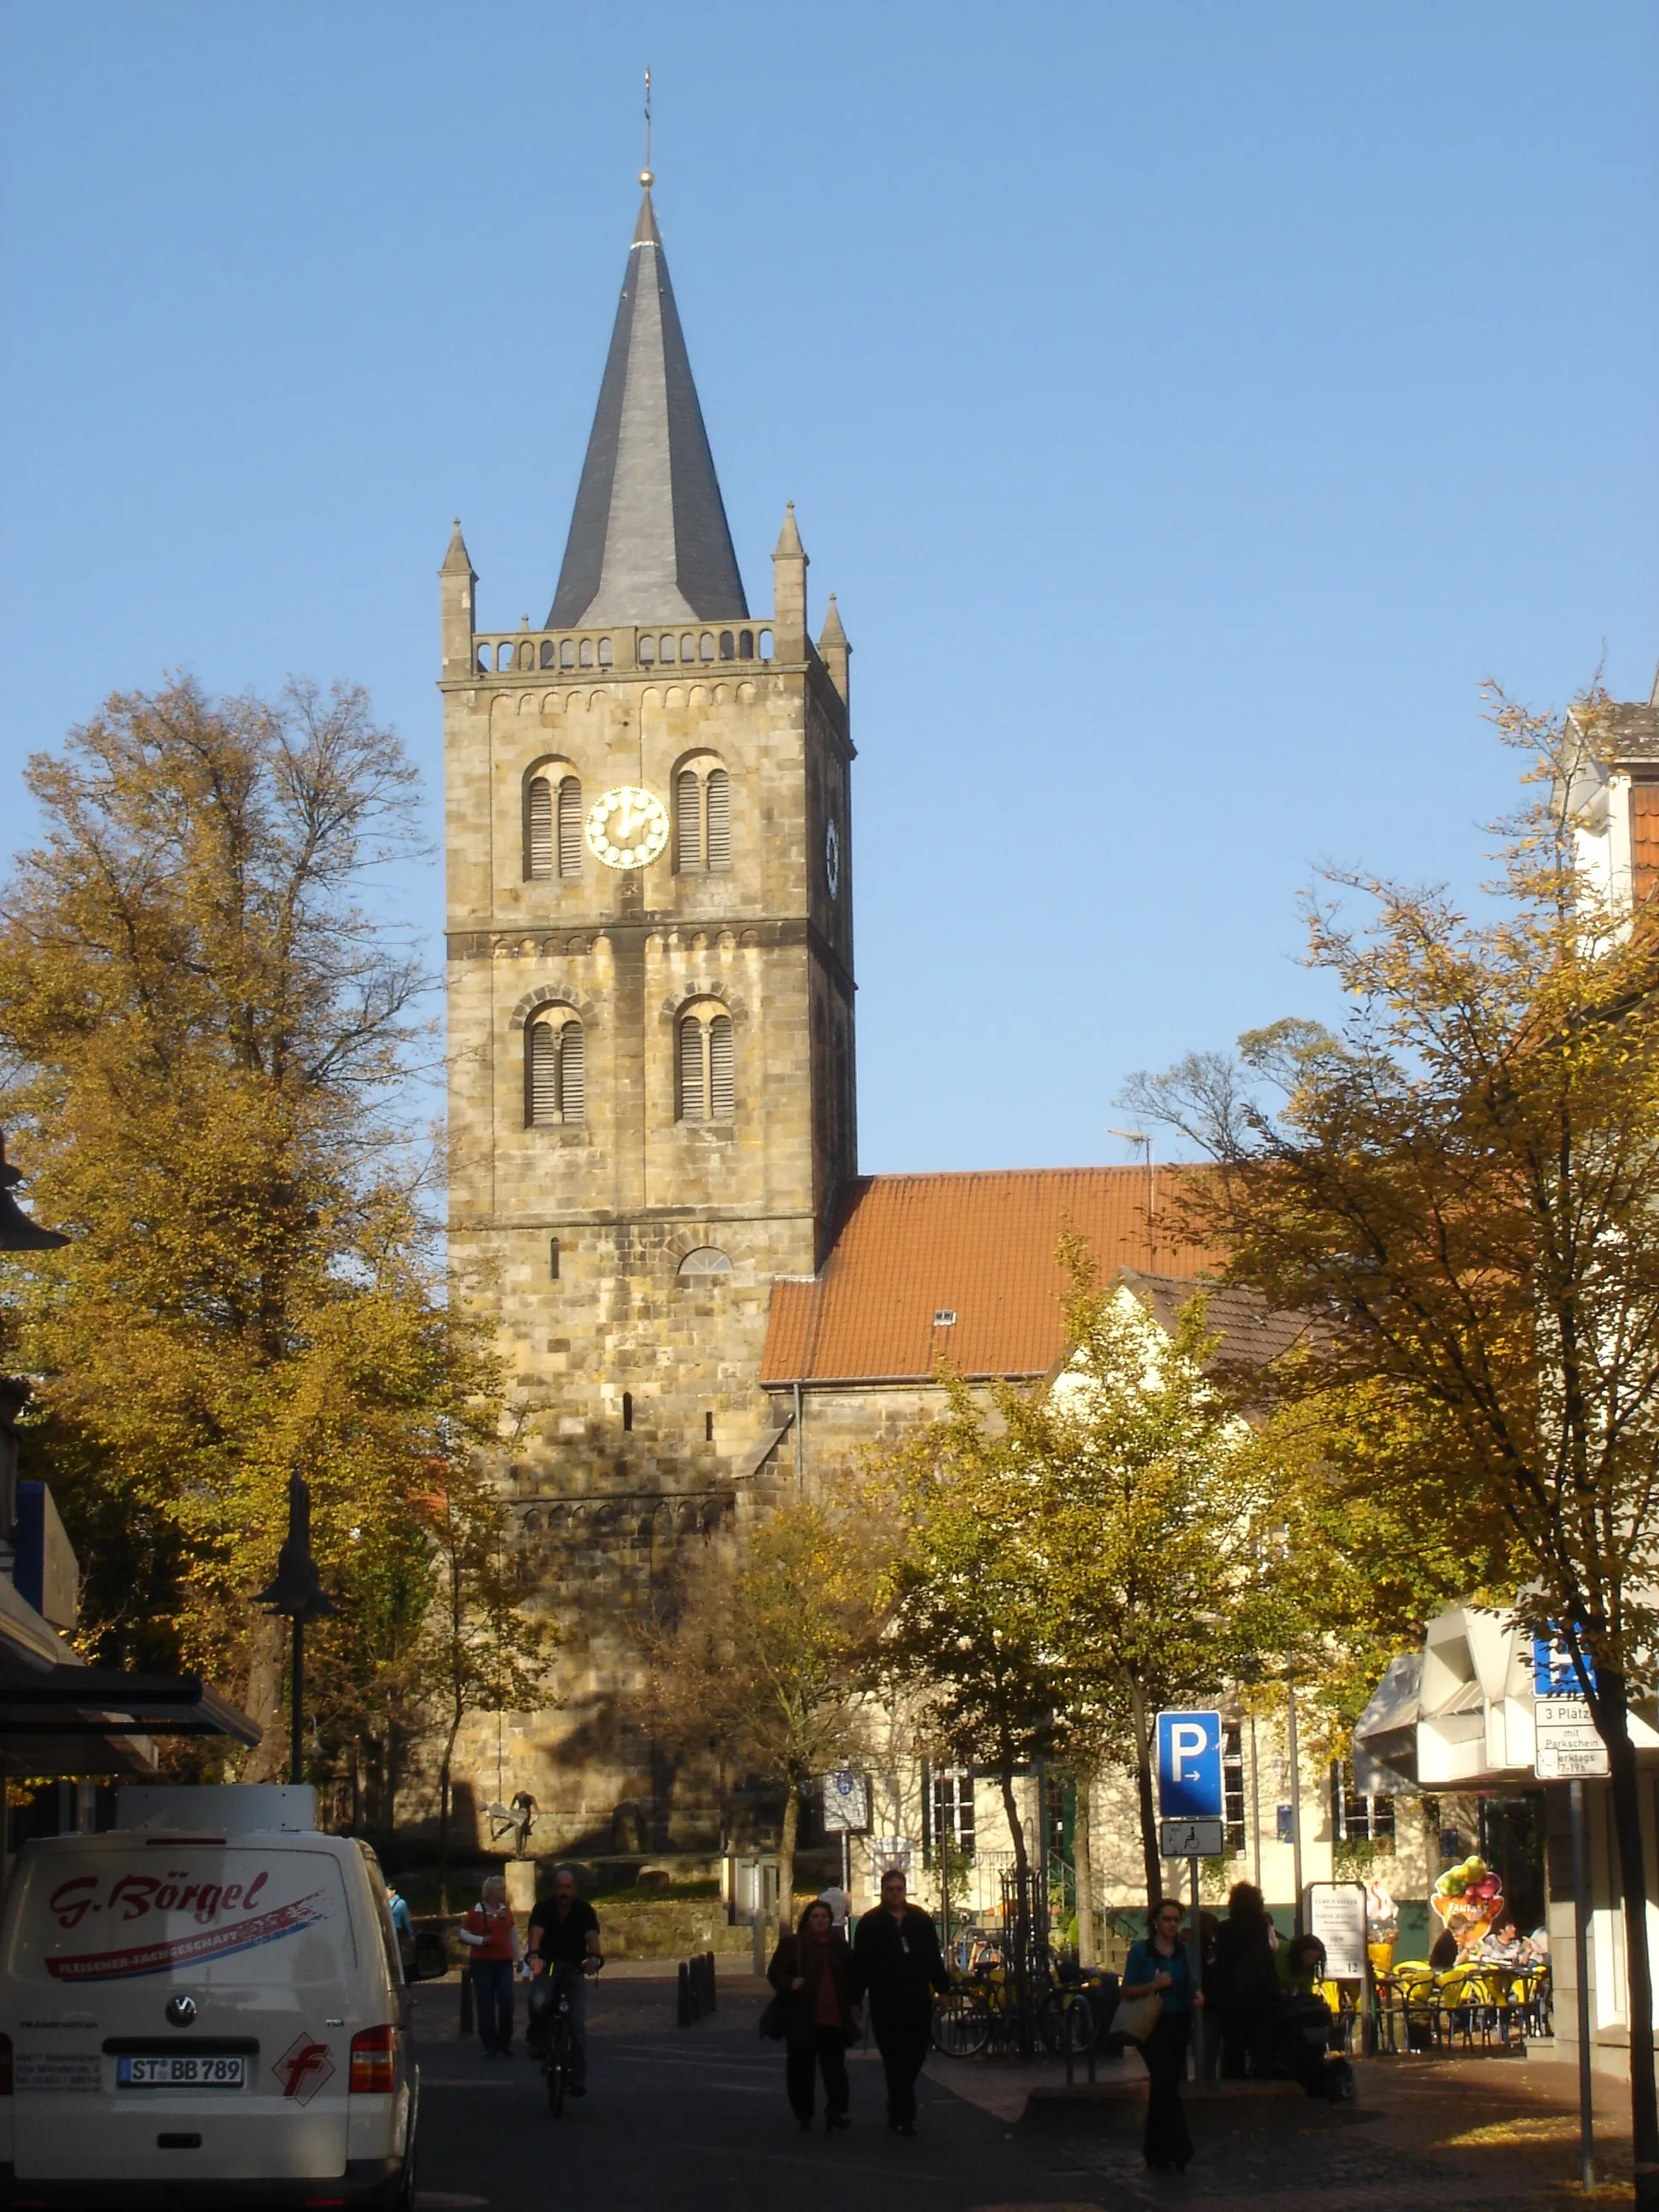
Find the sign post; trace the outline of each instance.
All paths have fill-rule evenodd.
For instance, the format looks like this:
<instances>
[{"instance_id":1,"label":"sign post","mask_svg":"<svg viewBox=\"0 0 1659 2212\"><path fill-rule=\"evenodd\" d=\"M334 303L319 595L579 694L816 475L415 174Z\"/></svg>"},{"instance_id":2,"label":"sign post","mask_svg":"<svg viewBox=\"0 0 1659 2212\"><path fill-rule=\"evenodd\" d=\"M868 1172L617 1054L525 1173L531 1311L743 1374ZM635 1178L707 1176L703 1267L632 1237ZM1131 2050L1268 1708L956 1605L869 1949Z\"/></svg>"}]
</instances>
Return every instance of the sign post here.
<instances>
[{"instance_id":1,"label":"sign post","mask_svg":"<svg viewBox=\"0 0 1659 2212\"><path fill-rule=\"evenodd\" d=\"M1370 1959L1367 1944L1366 1892L1362 1882L1310 1882L1306 1892L1308 1929L1324 1947L1327 1976L1336 1982L1357 1981L1359 1985L1358 2009L1363 2047L1368 2049L1370 2024Z\"/></svg>"},{"instance_id":2,"label":"sign post","mask_svg":"<svg viewBox=\"0 0 1659 2212\"><path fill-rule=\"evenodd\" d=\"M1595 1669L1587 1654L1576 1659L1561 1635L1534 1636L1534 1773L1541 1780L1567 1779L1570 1793L1577 2005L1581 2180L1587 2193L1594 2185L1595 2168L1588 1949L1589 1902L1587 1892L1584 1780L1607 1777L1610 1770L1607 1750L1593 1723L1587 1692L1596 1686Z\"/></svg>"},{"instance_id":3,"label":"sign post","mask_svg":"<svg viewBox=\"0 0 1659 2212\"><path fill-rule=\"evenodd\" d=\"M1225 1847L1224 1796L1222 1720L1218 1711L1160 1712L1157 1717L1158 1768L1161 1855L1169 1859L1187 1858L1189 1875L1191 1972L1194 1992L1202 1985L1200 1922L1201 1856L1221 1855ZM1200 2038L1193 2039L1194 2079L1199 2078Z\"/></svg>"},{"instance_id":4,"label":"sign post","mask_svg":"<svg viewBox=\"0 0 1659 2212\"><path fill-rule=\"evenodd\" d=\"M823 1825L826 1833L839 1833L841 1838L842 1890L850 1893L850 1834L867 1831L869 1821L869 1795L867 1777L845 1765L825 1775L823 1779Z\"/></svg>"}]
</instances>

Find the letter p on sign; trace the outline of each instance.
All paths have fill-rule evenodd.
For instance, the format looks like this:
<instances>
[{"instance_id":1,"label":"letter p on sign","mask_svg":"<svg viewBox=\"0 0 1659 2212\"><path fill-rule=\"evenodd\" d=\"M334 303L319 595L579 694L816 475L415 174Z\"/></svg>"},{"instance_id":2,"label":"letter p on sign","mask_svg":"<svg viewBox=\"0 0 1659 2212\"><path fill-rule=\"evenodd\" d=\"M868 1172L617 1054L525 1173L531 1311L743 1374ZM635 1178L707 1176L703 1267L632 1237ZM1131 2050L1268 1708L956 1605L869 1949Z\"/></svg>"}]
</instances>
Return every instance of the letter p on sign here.
<instances>
[{"instance_id":1,"label":"letter p on sign","mask_svg":"<svg viewBox=\"0 0 1659 2212\"><path fill-rule=\"evenodd\" d=\"M1157 1723L1158 1796L1161 1816L1167 1820L1217 1819L1224 1814L1221 1716L1216 1711L1159 1713Z\"/></svg>"}]
</instances>

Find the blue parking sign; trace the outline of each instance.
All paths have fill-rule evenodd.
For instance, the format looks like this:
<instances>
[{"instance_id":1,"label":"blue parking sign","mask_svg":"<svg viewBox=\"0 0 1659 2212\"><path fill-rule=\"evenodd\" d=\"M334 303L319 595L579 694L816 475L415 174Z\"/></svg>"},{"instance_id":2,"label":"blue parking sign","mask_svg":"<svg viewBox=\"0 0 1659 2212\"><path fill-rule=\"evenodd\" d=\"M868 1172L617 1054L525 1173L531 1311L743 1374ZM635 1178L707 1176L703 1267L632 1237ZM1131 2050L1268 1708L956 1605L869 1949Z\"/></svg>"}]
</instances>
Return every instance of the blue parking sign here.
<instances>
[{"instance_id":1,"label":"blue parking sign","mask_svg":"<svg viewBox=\"0 0 1659 2212\"><path fill-rule=\"evenodd\" d=\"M1565 1638L1558 1632L1545 1635L1534 1635L1533 1641L1534 1688L1536 1697L1565 1696L1580 1698L1584 1694L1578 1671ZM1591 1688L1595 1686L1595 1668L1585 1653L1584 1662Z\"/></svg>"},{"instance_id":2,"label":"blue parking sign","mask_svg":"<svg viewBox=\"0 0 1659 2212\"><path fill-rule=\"evenodd\" d=\"M1161 1817L1174 1820L1216 1819L1224 1816L1222 1720L1218 1711L1188 1712L1161 1711L1157 1721L1158 1795Z\"/></svg>"}]
</instances>

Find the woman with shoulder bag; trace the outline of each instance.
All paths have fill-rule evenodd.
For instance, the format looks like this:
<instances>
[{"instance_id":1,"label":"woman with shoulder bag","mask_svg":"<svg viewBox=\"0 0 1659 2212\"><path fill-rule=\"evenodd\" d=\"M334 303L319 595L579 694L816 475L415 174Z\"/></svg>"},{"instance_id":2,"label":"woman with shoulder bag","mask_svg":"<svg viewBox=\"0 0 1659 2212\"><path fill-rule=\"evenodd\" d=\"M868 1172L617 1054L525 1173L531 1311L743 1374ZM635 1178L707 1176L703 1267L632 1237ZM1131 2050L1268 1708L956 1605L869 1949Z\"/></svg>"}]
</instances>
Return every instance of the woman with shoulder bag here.
<instances>
[{"instance_id":1,"label":"woman with shoulder bag","mask_svg":"<svg viewBox=\"0 0 1659 2212\"><path fill-rule=\"evenodd\" d=\"M826 2126L831 2132L848 2126L849 2084L844 2053L860 2030L856 2008L851 2000L852 1959L845 1937L833 1927L830 1906L817 1899L806 1908L795 1934L781 1934L768 1969L768 1978L778 1996L769 2009L779 2021L786 2045L786 2084L789 2102L802 2131L811 2131L813 2119L815 2074L821 2071L824 2086Z\"/></svg>"},{"instance_id":2,"label":"woman with shoulder bag","mask_svg":"<svg viewBox=\"0 0 1659 2212\"><path fill-rule=\"evenodd\" d=\"M1140 2045L1150 2081L1143 2149L1148 2168L1183 2172L1193 2154L1180 2093L1194 2014L1203 2004L1202 1992L1195 1984L1191 1956L1180 1940L1183 1908L1175 1900L1161 1900L1149 1915L1150 1934L1130 1949L1121 1993L1127 2004L1155 1996L1159 1999L1158 2016Z\"/></svg>"}]
</instances>

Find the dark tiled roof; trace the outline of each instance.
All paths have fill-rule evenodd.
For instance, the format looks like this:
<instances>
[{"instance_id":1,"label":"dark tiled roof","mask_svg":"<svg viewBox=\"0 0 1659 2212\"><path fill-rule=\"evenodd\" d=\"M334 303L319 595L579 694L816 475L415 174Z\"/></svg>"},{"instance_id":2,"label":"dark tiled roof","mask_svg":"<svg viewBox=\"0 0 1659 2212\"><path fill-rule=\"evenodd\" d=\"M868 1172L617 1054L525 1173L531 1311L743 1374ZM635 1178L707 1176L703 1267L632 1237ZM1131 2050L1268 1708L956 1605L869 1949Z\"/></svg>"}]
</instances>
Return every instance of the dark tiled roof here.
<instances>
[{"instance_id":1,"label":"dark tiled roof","mask_svg":"<svg viewBox=\"0 0 1659 2212\"><path fill-rule=\"evenodd\" d=\"M1045 1375L1065 1352L1060 1302L1067 1285L1054 1255L1061 1231L1071 1229L1088 1239L1104 1284L1126 1267L1150 1267L1147 1280L1195 1277L1217 1265L1218 1255L1193 1244L1176 1230L1172 1201L1181 1183L1202 1170L1159 1169L1154 1221L1148 1223L1148 1177L1142 1166L869 1177L854 1183L834 1247L816 1279L775 1284L761 1376L763 1383L922 1378L945 1359L966 1376Z\"/></svg>"},{"instance_id":2,"label":"dark tiled roof","mask_svg":"<svg viewBox=\"0 0 1659 2212\"><path fill-rule=\"evenodd\" d=\"M1637 765L1659 762L1659 696L1645 703L1607 702L1594 716L1596 752L1611 757L1614 765ZM1576 709L1571 719L1582 728L1579 714ZM1659 694L1659 678L1656 679L1656 692Z\"/></svg>"},{"instance_id":3,"label":"dark tiled roof","mask_svg":"<svg viewBox=\"0 0 1659 2212\"><path fill-rule=\"evenodd\" d=\"M632 246L558 584L548 628L744 617L746 602L648 188Z\"/></svg>"},{"instance_id":4,"label":"dark tiled roof","mask_svg":"<svg viewBox=\"0 0 1659 2212\"><path fill-rule=\"evenodd\" d=\"M1309 1326L1306 1316L1274 1309L1255 1291L1189 1275L1178 1276L1125 1267L1120 1279L1138 1297L1166 1333L1174 1334L1180 1309L1201 1290L1206 1297L1206 1326L1219 1340L1212 1359L1215 1366L1261 1368L1270 1364L1304 1340Z\"/></svg>"}]
</instances>

